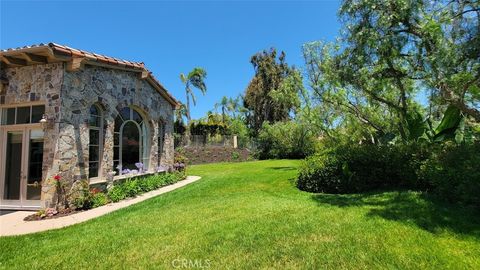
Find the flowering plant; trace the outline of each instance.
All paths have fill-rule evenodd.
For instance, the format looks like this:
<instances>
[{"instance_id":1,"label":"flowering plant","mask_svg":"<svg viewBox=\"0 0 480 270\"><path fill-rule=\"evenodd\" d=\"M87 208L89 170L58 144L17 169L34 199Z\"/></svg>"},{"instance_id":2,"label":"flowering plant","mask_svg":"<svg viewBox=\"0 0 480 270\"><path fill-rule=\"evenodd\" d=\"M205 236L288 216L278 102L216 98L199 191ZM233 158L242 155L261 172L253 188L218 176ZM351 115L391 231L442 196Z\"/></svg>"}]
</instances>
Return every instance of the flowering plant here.
<instances>
[{"instance_id":1,"label":"flowering plant","mask_svg":"<svg viewBox=\"0 0 480 270\"><path fill-rule=\"evenodd\" d=\"M51 217L52 216L57 214L59 212L56 209L52 208L47 208L45 211L45 216Z\"/></svg>"},{"instance_id":2,"label":"flowering plant","mask_svg":"<svg viewBox=\"0 0 480 270\"><path fill-rule=\"evenodd\" d=\"M68 204L69 205L67 196L66 189L64 181L62 181L62 177L58 174L53 176L54 186L55 184L57 194L57 198L56 209L58 209L63 196L63 199L64 207L68 208Z\"/></svg>"},{"instance_id":3,"label":"flowering plant","mask_svg":"<svg viewBox=\"0 0 480 270\"><path fill-rule=\"evenodd\" d=\"M38 216L40 216L40 218L50 217L55 215L59 212L54 208L48 208L40 210L37 213Z\"/></svg>"},{"instance_id":4,"label":"flowering plant","mask_svg":"<svg viewBox=\"0 0 480 270\"><path fill-rule=\"evenodd\" d=\"M140 173L142 173L144 168L144 164L142 162L139 162L135 163L135 165Z\"/></svg>"},{"instance_id":5,"label":"flowering plant","mask_svg":"<svg viewBox=\"0 0 480 270\"><path fill-rule=\"evenodd\" d=\"M60 187L61 187L62 183L61 180L61 176L57 174L58 175L56 175L53 177L55 185L55 186Z\"/></svg>"},{"instance_id":6,"label":"flowering plant","mask_svg":"<svg viewBox=\"0 0 480 270\"><path fill-rule=\"evenodd\" d=\"M92 194L96 194L102 192L100 189L96 188L92 188L91 190L90 188L90 193Z\"/></svg>"},{"instance_id":7,"label":"flowering plant","mask_svg":"<svg viewBox=\"0 0 480 270\"><path fill-rule=\"evenodd\" d=\"M185 170L185 166L186 167L184 163L174 163L173 166L176 171L181 171Z\"/></svg>"},{"instance_id":8,"label":"flowering plant","mask_svg":"<svg viewBox=\"0 0 480 270\"><path fill-rule=\"evenodd\" d=\"M158 173L160 172L164 172L168 171L168 168L164 166L159 166L156 168L156 172Z\"/></svg>"}]
</instances>

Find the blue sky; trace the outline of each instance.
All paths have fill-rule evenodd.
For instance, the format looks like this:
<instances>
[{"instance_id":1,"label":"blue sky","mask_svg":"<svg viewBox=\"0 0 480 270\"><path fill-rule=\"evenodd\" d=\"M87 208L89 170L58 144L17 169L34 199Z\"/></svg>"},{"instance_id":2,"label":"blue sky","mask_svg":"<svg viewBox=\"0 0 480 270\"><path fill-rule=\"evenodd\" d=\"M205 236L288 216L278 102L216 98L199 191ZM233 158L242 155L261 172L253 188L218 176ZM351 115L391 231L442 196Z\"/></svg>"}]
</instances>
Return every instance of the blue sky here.
<instances>
[{"instance_id":1,"label":"blue sky","mask_svg":"<svg viewBox=\"0 0 480 270\"><path fill-rule=\"evenodd\" d=\"M301 46L306 42L317 40L333 40L338 33L340 26L336 15L339 7L339 1L264 1L260 2L250 1L179 1L175 2L155 1L87 1L82 2L70 1L8 1L0 0L0 45L2 49L27 45L52 42L132 61L142 61L177 99L185 101L184 89L179 79L179 73L186 73L196 66L204 67L208 73L207 83L208 91L206 96L197 95L197 106L192 109L192 118L200 118L224 96L236 96L244 91L254 72L249 60L252 55L259 51L273 47L286 52L287 62L302 68Z\"/></svg>"}]
</instances>

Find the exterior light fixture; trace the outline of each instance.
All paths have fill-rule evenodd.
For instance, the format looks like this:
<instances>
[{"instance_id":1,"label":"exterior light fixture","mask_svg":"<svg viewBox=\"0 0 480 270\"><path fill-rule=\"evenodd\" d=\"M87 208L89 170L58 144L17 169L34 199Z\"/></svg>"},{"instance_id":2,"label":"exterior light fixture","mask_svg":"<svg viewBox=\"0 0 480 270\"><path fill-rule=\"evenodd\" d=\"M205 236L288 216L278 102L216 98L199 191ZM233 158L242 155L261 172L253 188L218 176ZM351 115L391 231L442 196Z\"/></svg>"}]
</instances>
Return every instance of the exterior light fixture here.
<instances>
[{"instance_id":1,"label":"exterior light fixture","mask_svg":"<svg viewBox=\"0 0 480 270\"><path fill-rule=\"evenodd\" d=\"M43 114L41 120L39 122L41 125L42 129L46 129L48 121L46 114Z\"/></svg>"}]
</instances>

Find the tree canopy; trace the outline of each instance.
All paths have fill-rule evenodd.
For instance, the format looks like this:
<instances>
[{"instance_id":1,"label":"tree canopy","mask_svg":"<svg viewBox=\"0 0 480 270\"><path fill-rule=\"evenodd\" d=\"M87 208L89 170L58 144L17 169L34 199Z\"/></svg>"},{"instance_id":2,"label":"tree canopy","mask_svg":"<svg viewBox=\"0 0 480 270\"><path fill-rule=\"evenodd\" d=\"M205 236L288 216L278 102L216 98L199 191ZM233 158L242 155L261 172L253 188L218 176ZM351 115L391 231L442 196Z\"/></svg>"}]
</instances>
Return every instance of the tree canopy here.
<instances>
[{"instance_id":1,"label":"tree canopy","mask_svg":"<svg viewBox=\"0 0 480 270\"><path fill-rule=\"evenodd\" d=\"M282 95L291 96L295 96L298 89L297 85L290 85L293 83L302 83L297 81L285 80L296 70L285 62L285 53L281 52L277 57L277 50L273 48L269 51L263 51L256 54L251 58L251 63L255 70L255 74L248 86L245 92L244 101L244 106L249 112L247 116L247 121L254 133L257 133L264 121L272 123L286 120L290 118L290 114L297 104L293 101L287 98L282 98ZM284 84L285 81L289 84Z\"/></svg>"}]
</instances>

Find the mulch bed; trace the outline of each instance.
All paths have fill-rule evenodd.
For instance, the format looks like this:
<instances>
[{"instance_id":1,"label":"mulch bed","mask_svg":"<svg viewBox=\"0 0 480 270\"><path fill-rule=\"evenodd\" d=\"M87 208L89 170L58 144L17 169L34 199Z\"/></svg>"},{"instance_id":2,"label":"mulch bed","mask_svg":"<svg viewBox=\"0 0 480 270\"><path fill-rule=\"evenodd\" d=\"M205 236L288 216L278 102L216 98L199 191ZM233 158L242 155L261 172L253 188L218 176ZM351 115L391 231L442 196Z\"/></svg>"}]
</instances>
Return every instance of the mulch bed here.
<instances>
[{"instance_id":1,"label":"mulch bed","mask_svg":"<svg viewBox=\"0 0 480 270\"><path fill-rule=\"evenodd\" d=\"M76 213L83 212L84 210L64 209L60 210L59 210L57 214L50 216L44 216L42 217L36 213L28 216L24 218L24 221L37 221L42 220L53 219L65 216L71 215Z\"/></svg>"}]
</instances>

